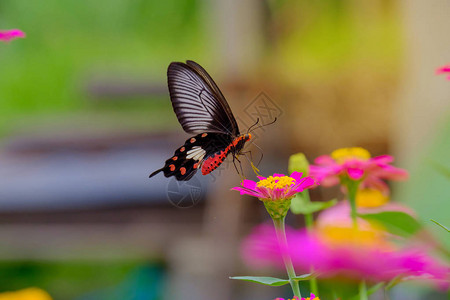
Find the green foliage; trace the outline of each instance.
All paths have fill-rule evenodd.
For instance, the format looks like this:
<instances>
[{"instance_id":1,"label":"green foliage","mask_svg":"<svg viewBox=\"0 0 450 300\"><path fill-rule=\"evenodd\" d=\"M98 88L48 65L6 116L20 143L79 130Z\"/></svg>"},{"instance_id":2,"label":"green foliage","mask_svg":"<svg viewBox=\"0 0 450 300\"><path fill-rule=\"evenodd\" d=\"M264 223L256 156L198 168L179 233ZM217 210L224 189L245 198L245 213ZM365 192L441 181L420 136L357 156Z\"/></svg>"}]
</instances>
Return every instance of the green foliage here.
<instances>
[{"instance_id":1,"label":"green foliage","mask_svg":"<svg viewBox=\"0 0 450 300\"><path fill-rule=\"evenodd\" d=\"M247 281L261 284L271 286L282 286L290 283L288 279L282 279L271 277L249 276L236 276L234 277L230 277L230 279ZM304 281L309 280L315 276L312 274L304 274L294 277L293 280L298 281Z\"/></svg>"},{"instance_id":2,"label":"green foliage","mask_svg":"<svg viewBox=\"0 0 450 300\"><path fill-rule=\"evenodd\" d=\"M323 210L333 206L337 203L337 199L333 199L329 201L321 202L313 202L309 201L309 195L308 198L304 197L303 193L308 192L306 191L296 195L292 200L291 203L291 211L295 214L309 214Z\"/></svg>"},{"instance_id":3,"label":"green foliage","mask_svg":"<svg viewBox=\"0 0 450 300\"><path fill-rule=\"evenodd\" d=\"M435 224L439 226L448 232L450 232L450 229L445 226L442 224L432 219L431 221L435 223Z\"/></svg>"},{"instance_id":4,"label":"green foliage","mask_svg":"<svg viewBox=\"0 0 450 300\"><path fill-rule=\"evenodd\" d=\"M291 155L289 159L288 170L290 174L295 171L298 172L303 173L303 176L308 176L309 172L309 163L306 157L303 153L296 153L298 154Z\"/></svg>"},{"instance_id":5,"label":"green foliage","mask_svg":"<svg viewBox=\"0 0 450 300\"><path fill-rule=\"evenodd\" d=\"M282 286L290 283L288 279L282 279L271 277L248 276L236 276L234 277L230 277L230 279L247 281L261 284L271 286Z\"/></svg>"},{"instance_id":6,"label":"green foliage","mask_svg":"<svg viewBox=\"0 0 450 300\"><path fill-rule=\"evenodd\" d=\"M410 215L403 212L393 211L385 211L380 213L370 214L359 214L359 216L369 221L375 222L381 224L388 231L392 233L397 235L406 237L411 236L418 232L422 227L420 223Z\"/></svg>"},{"instance_id":7,"label":"green foliage","mask_svg":"<svg viewBox=\"0 0 450 300\"><path fill-rule=\"evenodd\" d=\"M134 1L120 0L105 1L69 0L65 1L49 0L44 3L22 0L2 0L0 4L0 29L21 28L28 36L8 44L0 43L0 110L2 114L0 121L0 136L15 130L18 126L33 127L48 118L81 116L93 114L100 115L105 119L112 119L123 111L116 109L114 116L109 117L111 109L105 111L104 107L92 102L86 88L92 79L102 79L113 82L150 82L166 85L165 73L168 63L174 60L196 59L210 52L207 45L203 42L205 35L201 26L200 3L196 0L179 0L157 1L138 0ZM115 126L126 123L135 124L137 114L139 123L147 120L147 130L160 123L167 124L167 119L159 118L161 111L153 111L153 99L139 99L146 105L136 105L129 98L119 99L130 107L126 113L129 117L125 122L116 122ZM172 113L169 101L163 110ZM98 121L93 117L92 122Z\"/></svg>"},{"instance_id":8,"label":"green foliage","mask_svg":"<svg viewBox=\"0 0 450 300\"><path fill-rule=\"evenodd\" d=\"M55 262L33 261L2 261L0 264L0 291L6 291L17 290L33 286L41 288L50 293L54 299L74 299L87 293L91 294L94 293L99 294L93 298L101 300L106 299L110 300L117 299L130 299L130 291L133 293L148 287L154 290L153 292L147 291L148 295L156 293L163 278L164 271L162 266L158 263L151 264L141 261L124 261L118 262L106 261L102 262L76 261ZM154 299L150 295L148 299Z\"/></svg>"}]
</instances>

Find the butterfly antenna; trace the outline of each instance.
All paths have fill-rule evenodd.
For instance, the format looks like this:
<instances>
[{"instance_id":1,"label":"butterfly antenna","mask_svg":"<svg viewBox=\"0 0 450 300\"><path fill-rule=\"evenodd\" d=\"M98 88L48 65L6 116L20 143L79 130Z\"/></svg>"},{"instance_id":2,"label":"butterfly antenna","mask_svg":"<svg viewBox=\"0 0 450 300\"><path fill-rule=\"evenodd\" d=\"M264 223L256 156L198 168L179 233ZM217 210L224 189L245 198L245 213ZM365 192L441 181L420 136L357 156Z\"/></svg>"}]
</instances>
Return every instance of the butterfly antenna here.
<instances>
[{"instance_id":1,"label":"butterfly antenna","mask_svg":"<svg viewBox=\"0 0 450 300\"><path fill-rule=\"evenodd\" d=\"M253 131L260 128L273 124L277 121L277 117L275 117L274 120L269 123L265 124L261 124L260 126L253 128L253 130L251 131ZM253 126L257 124L256 122L255 124L250 127L250 128L255 127ZM258 120L259 122L259 119ZM250 129L249 130L250 132Z\"/></svg>"},{"instance_id":2,"label":"butterfly antenna","mask_svg":"<svg viewBox=\"0 0 450 300\"><path fill-rule=\"evenodd\" d=\"M257 118L256 122L248 128L247 133L248 134L250 132L252 128L258 124L260 119L258 118Z\"/></svg>"}]
</instances>

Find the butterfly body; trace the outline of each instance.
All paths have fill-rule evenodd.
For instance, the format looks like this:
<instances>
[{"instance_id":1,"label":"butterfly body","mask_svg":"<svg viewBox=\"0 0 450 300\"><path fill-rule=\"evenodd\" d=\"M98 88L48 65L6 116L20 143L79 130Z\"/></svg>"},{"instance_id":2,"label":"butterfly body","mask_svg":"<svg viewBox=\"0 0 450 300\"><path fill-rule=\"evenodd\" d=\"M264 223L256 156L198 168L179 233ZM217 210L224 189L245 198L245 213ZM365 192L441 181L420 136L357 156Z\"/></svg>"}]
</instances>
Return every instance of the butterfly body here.
<instances>
[{"instance_id":1,"label":"butterfly body","mask_svg":"<svg viewBox=\"0 0 450 300\"><path fill-rule=\"evenodd\" d=\"M191 60L185 63L175 62L170 64L167 73L169 90L173 109L184 131L196 135L186 140L183 146L177 149L172 157L166 160L164 167L153 172L150 176L151 177L162 171L166 177L174 176L178 180L189 180L200 168L203 175L207 175L216 169L225 159L231 153L235 160L248 140L252 139L250 134L240 134L237 123L225 98L216 84L206 71L199 65Z\"/></svg>"}]
</instances>

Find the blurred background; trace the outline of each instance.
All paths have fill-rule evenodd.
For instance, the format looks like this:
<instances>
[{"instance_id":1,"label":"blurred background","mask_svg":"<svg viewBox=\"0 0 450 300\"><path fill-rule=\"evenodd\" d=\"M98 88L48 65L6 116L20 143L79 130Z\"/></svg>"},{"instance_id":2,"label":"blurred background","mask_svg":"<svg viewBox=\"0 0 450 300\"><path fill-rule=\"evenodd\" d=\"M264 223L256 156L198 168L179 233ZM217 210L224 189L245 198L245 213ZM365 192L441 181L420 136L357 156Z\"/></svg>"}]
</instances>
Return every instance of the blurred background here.
<instances>
[{"instance_id":1,"label":"blurred background","mask_svg":"<svg viewBox=\"0 0 450 300\"><path fill-rule=\"evenodd\" d=\"M340 147L363 146L374 155L393 154L396 158L395 165L410 170L411 180L393 186L393 199L414 207L435 238L448 247L450 243L447 233L431 223L430 218L449 226L450 112L450 82L433 74L436 68L450 62L449 1L391 0L264 0L230 1L168 0L83 0L47 1L0 0L0 29L19 28L27 34L27 38L0 45L0 292L36 286L48 291L54 299L274 299L282 290L227 280L232 275L259 275L244 266L239 256L239 241L254 225L267 220L265 209L255 199L245 199L228 189L239 184L239 177L229 162L211 175L195 177L187 183L179 183L160 175L148 180L148 175L161 166L188 137L181 129L170 104L165 73L170 62L190 59L198 62L211 74L227 98L243 133L259 117L265 124L278 117L276 124L257 130L255 142L265 153L260 166L261 173L286 172L289 154L305 152L310 160ZM394 293L392 299L446 299L425 286L405 285L408 295L401 291ZM328 200L337 190L313 191L314 200ZM289 224L303 225L303 218L290 216ZM261 151L251 146L254 161L258 161Z\"/></svg>"}]
</instances>

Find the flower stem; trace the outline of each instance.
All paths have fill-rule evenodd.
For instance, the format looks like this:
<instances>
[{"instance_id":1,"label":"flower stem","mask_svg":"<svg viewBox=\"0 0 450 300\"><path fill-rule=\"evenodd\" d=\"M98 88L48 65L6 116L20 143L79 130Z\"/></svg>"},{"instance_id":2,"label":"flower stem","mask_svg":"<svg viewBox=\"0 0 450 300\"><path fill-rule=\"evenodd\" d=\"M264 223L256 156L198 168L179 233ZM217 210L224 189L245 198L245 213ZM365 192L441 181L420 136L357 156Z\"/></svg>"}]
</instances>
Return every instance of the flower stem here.
<instances>
[{"instance_id":1,"label":"flower stem","mask_svg":"<svg viewBox=\"0 0 450 300\"><path fill-rule=\"evenodd\" d=\"M362 280L359 285L359 292L360 300L368 300L367 290L365 281L363 280Z\"/></svg>"},{"instance_id":2,"label":"flower stem","mask_svg":"<svg viewBox=\"0 0 450 300\"><path fill-rule=\"evenodd\" d=\"M311 234L313 229L313 214L311 213L307 213L309 214L305 214L305 222L308 234ZM310 288L310 292L314 294L318 297L319 296L318 289L317 279L315 277L309 280ZM310 268L310 273L314 273L314 268L312 265Z\"/></svg>"},{"instance_id":3,"label":"flower stem","mask_svg":"<svg viewBox=\"0 0 450 300\"><path fill-rule=\"evenodd\" d=\"M350 203L351 209L351 216L353 223L354 230L358 228L357 221L357 214L356 197L357 191L360 183L359 181L355 181L349 180L346 185L347 187L348 195L348 199Z\"/></svg>"},{"instance_id":4,"label":"flower stem","mask_svg":"<svg viewBox=\"0 0 450 300\"><path fill-rule=\"evenodd\" d=\"M282 252L282 256L292 289L294 296L297 296L300 300L301 295L298 281L293 280L296 276L294 268L292 262L291 258L287 252L288 246L286 237L285 226L285 217L280 218L274 218L273 221L275 228L278 241Z\"/></svg>"}]
</instances>

